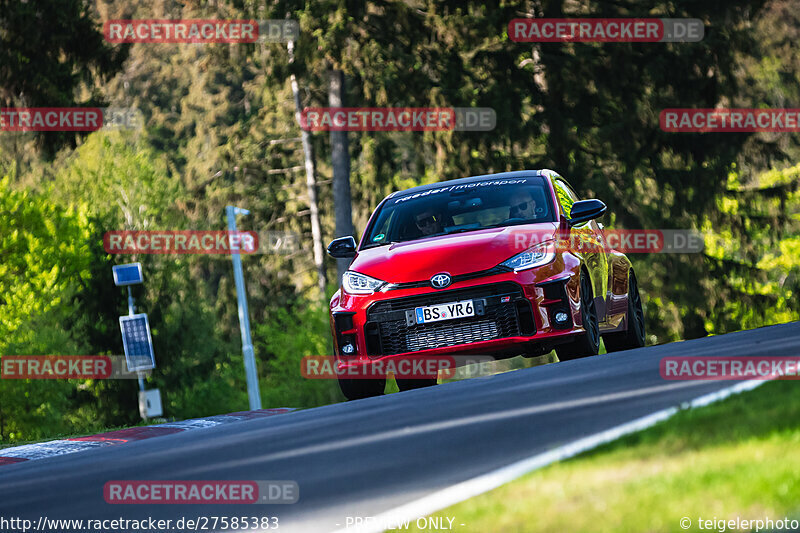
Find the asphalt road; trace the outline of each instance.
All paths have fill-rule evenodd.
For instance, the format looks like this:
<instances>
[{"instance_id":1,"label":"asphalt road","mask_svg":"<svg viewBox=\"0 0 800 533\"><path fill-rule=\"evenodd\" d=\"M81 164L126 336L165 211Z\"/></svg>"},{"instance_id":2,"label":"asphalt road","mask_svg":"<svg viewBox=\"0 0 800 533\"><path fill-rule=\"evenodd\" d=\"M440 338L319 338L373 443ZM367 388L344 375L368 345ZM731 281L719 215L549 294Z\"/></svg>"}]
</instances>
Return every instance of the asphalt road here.
<instances>
[{"instance_id":1,"label":"asphalt road","mask_svg":"<svg viewBox=\"0 0 800 533\"><path fill-rule=\"evenodd\" d=\"M567 362L441 385L430 388L176 434L134 443L5 466L0 471L0 517L109 519L154 517L169 518L208 516L278 516L281 531L330 531L344 527L348 516L373 516L435 491L577 439L733 385L734 381L664 381L659 374L659 360L666 356L736 355L747 356L784 356L800 354L800 322ZM108 480L177 479L295 480L301 489L299 502L289 505L111 505L104 502L103 487Z\"/></svg>"}]
</instances>

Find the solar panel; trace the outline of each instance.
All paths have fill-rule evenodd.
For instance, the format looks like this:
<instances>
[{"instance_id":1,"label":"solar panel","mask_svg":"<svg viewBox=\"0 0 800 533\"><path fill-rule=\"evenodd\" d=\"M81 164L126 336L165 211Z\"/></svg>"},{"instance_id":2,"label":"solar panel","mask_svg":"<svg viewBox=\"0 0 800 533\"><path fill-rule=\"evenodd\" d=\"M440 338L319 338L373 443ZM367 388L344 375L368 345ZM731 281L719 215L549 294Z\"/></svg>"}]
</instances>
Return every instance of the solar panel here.
<instances>
[{"instance_id":1,"label":"solar panel","mask_svg":"<svg viewBox=\"0 0 800 533\"><path fill-rule=\"evenodd\" d=\"M129 264L112 266L113 277L115 285L122 286L143 283L143 277L141 263L133 263Z\"/></svg>"},{"instance_id":2,"label":"solar panel","mask_svg":"<svg viewBox=\"0 0 800 533\"><path fill-rule=\"evenodd\" d=\"M146 313L119 317L124 349L128 370L132 372L135 371L155 369L155 364L153 348L148 319Z\"/></svg>"}]
</instances>

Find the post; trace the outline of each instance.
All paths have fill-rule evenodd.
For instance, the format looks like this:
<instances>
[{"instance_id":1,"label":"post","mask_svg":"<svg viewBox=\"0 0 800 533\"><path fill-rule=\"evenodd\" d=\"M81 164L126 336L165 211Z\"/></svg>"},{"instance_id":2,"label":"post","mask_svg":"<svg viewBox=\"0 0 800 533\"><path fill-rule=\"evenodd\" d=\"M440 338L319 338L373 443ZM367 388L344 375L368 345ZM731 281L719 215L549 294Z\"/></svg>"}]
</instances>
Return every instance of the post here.
<instances>
[{"instance_id":1,"label":"post","mask_svg":"<svg viewBox=\"0 0 800 533\"><path fill-rule=\"evenodd\" d=\"M130 285L128 287L127 285L128 301L128 308L129 316L133 316L135 313L135 309L134 300L132 296Z\"/></svg>"},{"instance_id":2,"label":"post","mask_svg":"<svg viewBox=\"0 0 800 533\"><path fill-rule=\"evenodd\" d=\"M262 409L253 347L251 337L248 309L240 254L232 250L232 256L234 275L237 292L238 306L244 364L246 375L250 410ZM237 232L235 214L247 215L250 211L227 205L226 209L229 232Z\"/></svg>"},{"instance_id":3,"label":"post","mask_svg":"<svg viewBox=\"0 0 800 533\"><path fill-rule=\"evenodd\" d=\"M133 316L135 313L135 305L131 290L130 285L127 286L128 302L128 310L129 316ZM143 392L145 389L144 379L143 375L141 371L137 371L139 390Z\"/></svg>"}]
</instances>

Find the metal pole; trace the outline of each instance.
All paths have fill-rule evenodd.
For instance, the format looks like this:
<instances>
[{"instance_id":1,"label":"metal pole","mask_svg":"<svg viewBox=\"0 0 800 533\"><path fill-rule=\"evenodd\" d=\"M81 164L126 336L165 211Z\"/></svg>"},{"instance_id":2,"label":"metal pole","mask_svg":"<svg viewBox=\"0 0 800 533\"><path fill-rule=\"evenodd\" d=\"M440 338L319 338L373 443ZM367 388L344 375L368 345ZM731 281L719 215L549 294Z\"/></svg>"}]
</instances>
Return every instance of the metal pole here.
<instances>
[{"instance_id":1,"label":"metal pole","mask_svg":"<svg viewBox=\"0 0 800 533\"><path fill-rule=\"evenodd\" d=\"M247 383L250 410L261 409L260 391L258 385L257 373L251 336L249 318L245 288L240 253L232 251L232 257L235 281L237 291L238 309L242 341L242 346ZM237 232L235 214L247 215L250 211L232 206L227 206L226 209L229 232Z\"/></svg>"},{"instance_id":2,"label":"metal pole","mask_svg":"<svg viewBox=\"0 0 800 533\"><path fill-rule=\"evenodd\" d=\"M145 392L145 387L143 374L141 371L137 371L138 380L140 393L138 400L141 401L141 393ZM145 413L143 416L143 420L147 421L148 419L146 407L146 404L145 406Z\"/></svg>"},{"instance_id":3,"label":"metal pole","mask_svg":"<svg viewBox=\"0 0 800 533\"><path fill-rule=\"evenodd\" d=\"M128 310L129 316L133 316L135 313L134 297L133 299L130 286L127 286L128 300ZM138 381L140 391L145 391L144 379L141 371L137 371Z\"/></svg>"},{"instance_id":4,"label":"metal pole","mask_svg":"<svg viewBox=\"0 0 800 533\"><path fill-rule=\"evenodd\" d=\"M128 308L129 316L133 316L135 313L134 299L133 299L130 286L127 286L128 298Z\"/></svg>"}]
</instances>

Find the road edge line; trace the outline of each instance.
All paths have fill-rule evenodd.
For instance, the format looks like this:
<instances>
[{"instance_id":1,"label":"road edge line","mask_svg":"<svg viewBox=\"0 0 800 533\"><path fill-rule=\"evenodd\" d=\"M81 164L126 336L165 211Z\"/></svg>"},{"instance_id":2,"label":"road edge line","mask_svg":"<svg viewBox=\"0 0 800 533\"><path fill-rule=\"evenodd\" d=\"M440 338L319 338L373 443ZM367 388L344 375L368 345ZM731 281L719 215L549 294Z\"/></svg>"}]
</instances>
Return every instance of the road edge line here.
<instances>
[{"instance_id":1,"label":"road edge line","mask_svg":"<svg viewBox=\"0 0 800 533\"><path fill-rule=\"evenodd\" d=\"M499 487L528 473L585 452L629 434L644 430L670 418L680 411L703 407L727 398L733 395L752 390L770 380L747 380L730 387L706 394L682 403L677 407L670 407L608 429L568 443L546 452L540 453L448 487L370 518L370 523L336 530L334 532L365 533L382 532L386 529L380 524L389 524L393 525L427 516L437 511Z\"/></svg>"}]
</instances>

